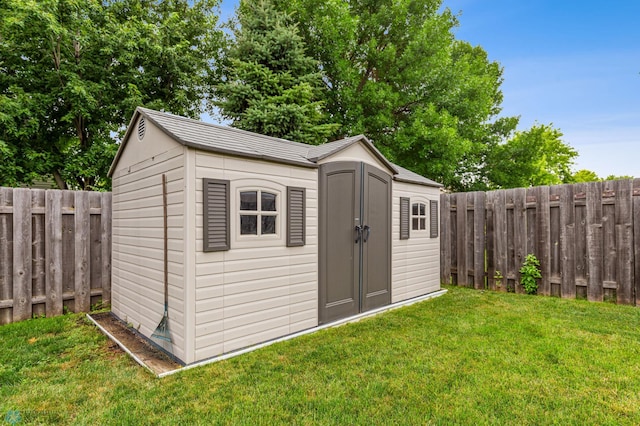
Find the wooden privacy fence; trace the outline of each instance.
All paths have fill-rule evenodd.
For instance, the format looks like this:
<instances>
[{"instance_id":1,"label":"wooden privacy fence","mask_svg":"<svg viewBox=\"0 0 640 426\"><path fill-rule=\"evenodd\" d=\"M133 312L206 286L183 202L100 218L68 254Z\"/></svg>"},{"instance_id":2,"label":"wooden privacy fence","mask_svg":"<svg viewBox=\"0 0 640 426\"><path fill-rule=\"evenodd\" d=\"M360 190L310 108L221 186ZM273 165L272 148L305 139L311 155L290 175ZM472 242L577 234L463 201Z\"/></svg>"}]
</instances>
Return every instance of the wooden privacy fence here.
<instances>
[{"instance_id":1,"label":"wooden privacy fence","mask_svg":"<svg viewBox=\"0 0 640 426\"><path fill-rule=\"evenodd\" d=\"M111 193L7 188L0 188L0 325L41 315L52 316L62 314L65 308L77 312L89 311L91 304L99 302L109 303L111 289Z\"/></svg>"},{"instance_id":2,"label":"wooden privacy fence","mask_svg":"<svg viewBox=\"0 0 640 426\"><path fill-rule=\"evenodd\" d=\"M519 270L527 254L534 253L540 261L542 276L537 293L568 298L585 298L592 301L615 301L622 304L640 304L640 179L624 180L479 192L441 194L441 282L464 286L522 292Z\"/></svg>"}]
</instances>

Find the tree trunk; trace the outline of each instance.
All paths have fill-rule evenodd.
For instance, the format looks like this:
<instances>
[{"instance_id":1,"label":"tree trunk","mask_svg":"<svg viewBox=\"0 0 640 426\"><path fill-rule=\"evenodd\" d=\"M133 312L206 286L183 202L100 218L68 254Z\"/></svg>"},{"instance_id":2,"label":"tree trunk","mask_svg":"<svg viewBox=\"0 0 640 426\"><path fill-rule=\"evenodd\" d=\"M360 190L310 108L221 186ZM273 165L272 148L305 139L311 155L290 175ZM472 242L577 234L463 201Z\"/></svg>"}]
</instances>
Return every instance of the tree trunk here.
<instances>
[{"instance_id":1,"label":"tree trunk","mask_svg":"<svg viewBox=\"0 0 640 426\"><path fill-rule=\"evenodd\" d=\"M56 183L59 189L63 190L68 189L66 183L62 178L60 174L57 170L54 170L53 172L53 176Z\"/></svg>"}]
</instances>

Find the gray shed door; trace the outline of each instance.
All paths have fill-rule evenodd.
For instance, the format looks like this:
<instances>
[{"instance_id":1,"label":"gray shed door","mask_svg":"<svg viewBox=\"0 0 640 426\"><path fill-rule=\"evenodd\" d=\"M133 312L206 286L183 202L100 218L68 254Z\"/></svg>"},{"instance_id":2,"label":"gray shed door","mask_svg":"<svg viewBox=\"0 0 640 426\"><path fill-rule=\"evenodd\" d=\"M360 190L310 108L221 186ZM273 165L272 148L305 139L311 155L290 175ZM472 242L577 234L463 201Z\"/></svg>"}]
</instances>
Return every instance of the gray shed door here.
<instances>
[{"instance_id":1,"label":"gray shed door","mask_svg":"<svg viewBox=\"0 0 640 426\"><path fill-rule=\"evenodd\" d=\"M320 251L319 280L319 323L326 323L390 303L391 265L391 177L386 173L370 165L358 162L336 162L322 165L320 171L319 193L320 197L319 237Z\"/></svg>"}]
</instances>

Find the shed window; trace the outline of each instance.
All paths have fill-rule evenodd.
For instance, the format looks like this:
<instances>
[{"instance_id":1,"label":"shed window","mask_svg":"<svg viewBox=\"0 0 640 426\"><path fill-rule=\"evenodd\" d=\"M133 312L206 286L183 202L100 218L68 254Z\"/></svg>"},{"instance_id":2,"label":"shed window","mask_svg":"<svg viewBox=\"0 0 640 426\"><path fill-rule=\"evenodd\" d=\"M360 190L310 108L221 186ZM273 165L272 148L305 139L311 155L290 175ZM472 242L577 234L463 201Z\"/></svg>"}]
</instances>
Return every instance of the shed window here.
<instances>
[{"instance_id":1,"label":"shed window","mask_svg":"<svg viewBox=\"0 0 640 426\"><path fill-rule=\"evenodd\" d=\"M411 214L412 218L412 230L426 230L426 205L423 203L413 203L412 206L412 210Z\"/></svg>"},{"instance_id":2,"label":"shed window","mask_svg":"<svg viewBox=\"0 0 640 426\"><path fill-rule=\"evenodd\" d=\"M270 192L258 190L240 192L240 235L265 235L276 234L277 208L277 195Z\"/></svg>"}]
</instances>

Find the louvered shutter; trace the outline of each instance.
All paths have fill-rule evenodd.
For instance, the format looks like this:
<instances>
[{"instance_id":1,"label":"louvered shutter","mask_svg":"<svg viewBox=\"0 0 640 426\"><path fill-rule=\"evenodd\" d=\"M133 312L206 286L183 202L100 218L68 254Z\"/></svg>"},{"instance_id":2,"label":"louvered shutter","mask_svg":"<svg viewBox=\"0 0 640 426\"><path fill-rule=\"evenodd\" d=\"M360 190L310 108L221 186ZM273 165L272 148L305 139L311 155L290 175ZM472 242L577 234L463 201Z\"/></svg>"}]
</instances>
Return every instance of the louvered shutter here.
<instances>
[{"instance_id":1,"label":"louvered shutter","mask_svg":"<svg viewBox=\"0 0 640 426\"><path fill-rule=\"evenodd\" d=\"M305 188L293 187L287 187L287 247L301 246L305 246L305 230L306 226L305 219Z\"/></svg>"},{"instance_id":2,"label":"louvered shutter","mask_svg":"<svg viewBox=\"0 0 640 426\"><path fill-rule=\"evenodd\" d=\"M230 250L230 186L229 181L225 180L203 178L203 201L204 209L203 213L204 229L204 245L203 250L206 252Z\"/></svg>"},{"instance_id":3,"label":"louvered shutter","mask_svg":"<svg viewBox=\"0 0 640 426\"><path fill-rule=\"evenodd\" d=\"M400 197L400 240L409 239L410 235L410 198Z\"/></svg>"},{"instance_id":4,"label":"louvered shutter","mask_svg":"<svg viewBox=\"0 0 640 426\"><path fill-rule=\"evenodd\" d=\"M430 238L438 238L438 228L439 224L438 217L438 201L432 200L430 202Z\"/></svg>"}]
</instances>

